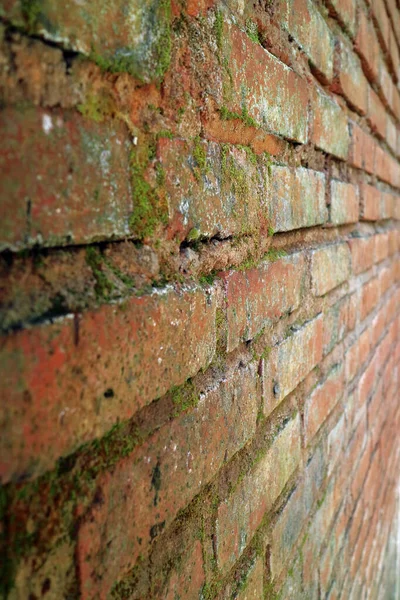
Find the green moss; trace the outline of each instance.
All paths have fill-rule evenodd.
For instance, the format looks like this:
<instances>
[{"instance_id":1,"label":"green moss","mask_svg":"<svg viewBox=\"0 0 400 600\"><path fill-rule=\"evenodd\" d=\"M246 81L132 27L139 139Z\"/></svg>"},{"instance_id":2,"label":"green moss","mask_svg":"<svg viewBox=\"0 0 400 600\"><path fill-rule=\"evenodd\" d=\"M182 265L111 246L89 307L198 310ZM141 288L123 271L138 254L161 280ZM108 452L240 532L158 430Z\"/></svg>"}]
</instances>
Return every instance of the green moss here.
<instances>
[{"instance_id":1,"label":"green moss","mask_svg":"<svg viewBox=\"0 0 400 600\"><path fill-rule=\"evenodd\" d=\"M248 114L248 109L244 106L241 113L233 112L228 109L223 105L219 110L220 115L223 120L234 120L238 119L242 121L246 125L250 127L259 128L259 126L255 120Z\"/></svg>"},{"instance_id":2,"label":"green moss","mask_svg":"<svg viewBox=\"0 0 400 600\"><path fill-rule=\"evenodd\" d=\"M246 32L248 36L252 41L256 43L260 43L258 28L256 23L250 19L247 19L246 24Z\"/></svg>"},{"instance_id":3,"label":"green moss","mask_svg":"<svg viewBox=\"0 0 400 600\"><path fill-rule=\"evenodd\" d=\"M275 235L275 231L274 228L271 226L269 226L268 229L268 235L269 237L273 237L274 233Z\"/></svg>"},{"instance_id":4,"label":"green moss","mask_svg":"<svg viewBox=\"0 0 400 600\"><path fill-rule=\"evenodd\" d=\"M242 145L238 145L238 149L239 148L245 151L248 159L251 164L256 165L257 165L257 156L252 149L248 146Z\"/></svg>"},{"instance_id":5,"label":"green moss","mask_svg":"<svg viewBox=\"0 0 400 600\"><path fill-rule=\"evenodd\" d=\"M131 288L135 287L134 286L134 280L130 277L125 274L119 269L107 258L103 256L103 258L104 262L107 266L114 274L117 277L127 286Z\"/></svg>"},{"instance_id":6,"label":"green moss","mask_svg":"<svg viewBox=\"0 0 400 600\"><path fill-rule=\"evenodd\" d=\"M211 273L205 275L201 275L199 278L199 281L200 285L204 286L208 286L212 285L215 280L216 276L216 274L215 272L211 272Z\"/></svg>"},{"instance_id":7,"label":"green moss","mask_svg":"<svg viewBox=\"0 0 400 600\"><path fill-rule=\"evenodd\" d=\"M162 12L163 29L158 41L157 48L157 53L158 57L156 72L156 78L161 82L169 67L171 60L171 6L171 0L160 0L160 9Z\"/></svg>"},{"instance_id":8,"label":"green moss","mask_svg":"<svg viewBox=\"0 0 400 600\"><path fill-rule=\"evenodd\" d=\"M161 163L157 163L155 168L156 170L156 177L157 185L161 187L164 185L166 176L165 173L165 171L162 166Z\"/></svg>"},{"instance_id":9,"label":"green moss","mask_svg":"<svg viewBox=\"0 0 400 600\"><path fill-rule=\"evenodd\" d=\"M42 10L42 0L21 0L21 11L24 19L30 32L34 30L39 20Z\"/></svg>"},{"instance_id":10,"label":"green moss","mask_svg":"<svg viewBox=\"0 0 400 600\"><path fill-rule=\"evenodd\" d=\"M141 158L134 152L131 153L132 196L133 202L133 212L129 220L129 225L133 234L142 240L152 235L160 223L166 224L168 220L168 215L167 208L157 192L144 177L144 173L150 160L152 160L155 154L155 148L154 144L150 143L147 150L147 159ZM164 184L164 173L160 164L156 169L156 176L158 185Z\"/></svg>"},{"instance_id":11,"label":"green moss","mask_svg":"<svg viewBox=\"0 0 400 600\"><path fill-rule=\"evenodd\" d=\"M174 134L171 131L167 130L162 130L157 133L157 139L164 138L172 139L174 138Z\"/></svg>"},{"instance_id":12,"label":"green moss","mask_svg":"<svg viewBox=\"0 0 400 600\"><path fill-rule=\"evenodd\" d=\"M189 232L186 239L187 239L188 242L195 242L199 240L200 236L200 231L196 228L192 228Z\"/></svg>"},{"instance_id":13,"label":"green moss","mask_svg":"<svg viewBox=\"0 0 400 600\"><path fill-rule=\"evenodd\" d=\"M114 288L114 285L110 282L105 274L102 269L102 265L104 261L102 256L98 249L94 247L88 247L86 250L86 261L91 269L96 281L95 290L96 294L99 299L108 298L110 294Z\"/></svg>"},{"instance_id":14,"label":"green moss","mask_svg":"<svg viewBox=\"0 0 400 600\"><path fill-rule=\"evenodd\" d=\"M199 136L196 136L194 139L193 157L195 161L195 177L199 180L201 175L205 175L209 172L209 168L207 164L207 155L204 146L201 141Z\"/></svg>"},{"instance_id":15,"label":"green moss","mask_svg":"<svg viewBox=\"0 0 400 600\"><path fill-rule=\"evenodd\" d=\"M233 156L229 155L229 148L225 143L221 147L221 159L222 181L222 186L227 185L231 188L232 193L246 203L248 197L249 191L247 180L246 171L240 166L238 166Z\"/></svg>"},{"instance_id":16,"label":"green moss","mask_svg":"<svg viewBox=\"0 0 400 600\"><path fill-rule=\"evenodd\" d=\"M175 386L170 392L174 405L176 409L175 416L193 407L197 406L199 399L199 395L195 388L191 379L189 379L184 385L180 386Z\"/></svg>"},{"instance_id":17,"label":"green moss","mask_svg":"<svg viewBox=\"0 0 400 600\"><path fill-rule=\"evenodd\" d=\"M263 156L264 162L267 168L268 176L270 177L272 173L272 166L273 162L272 162L270 154L266 151L263 154Z\"/></svg>"},{"instance_id":18,"label":"green moss","mask_svg":"<svg viewBox=\"0 0 400 600\"><path fill-rule=\"evenodd\" d=\"M84 116L96 122L103 122L105 118L113 114L112 104L111 99L103 95L88 94L86 98L84 103L79 104L77 107L79 111Z\"/></svg>"},{"instance_id":19,"label":"green moss","mask_svg":"<svg viewBox=\"0 0 400 600\"><path fill-rule=\"evenodd\" d=\"M222 50L223 38L223 15L221 11L216 11L215 18L214 26L214 30L219 50Z\"/></svg>"},{"instance_id":20,"label":"green moss","mask_svg":"<svg viewBox=\"0 0 400 600\"><path fill-rule=\"evenodd\" d=\"M277 260L286 256L287 255L286 251L282 249L270 248L266 254L265 253L265 258L266 258L272 262L273 261Z\"/></svg>"}]
</instances>

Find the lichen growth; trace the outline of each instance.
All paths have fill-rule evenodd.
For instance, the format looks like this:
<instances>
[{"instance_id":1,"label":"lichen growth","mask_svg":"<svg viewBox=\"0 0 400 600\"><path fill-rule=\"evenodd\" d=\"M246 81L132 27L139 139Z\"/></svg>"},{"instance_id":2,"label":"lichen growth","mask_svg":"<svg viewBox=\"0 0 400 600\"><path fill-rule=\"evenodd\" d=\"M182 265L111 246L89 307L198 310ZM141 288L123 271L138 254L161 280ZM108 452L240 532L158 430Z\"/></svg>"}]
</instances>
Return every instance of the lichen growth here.
<instances>
[{"instance_id":1,"label":"lichen growth","mask_svg":"<svg viewBox=\"0 0 400 600\"><path fill-rule=\"evenodd\" d=\"M247 19L246 24L246 32L248 36L252 41L256 43L260 43L258 28L256 23L250 19Z\"/></svg>"}]
</instances>

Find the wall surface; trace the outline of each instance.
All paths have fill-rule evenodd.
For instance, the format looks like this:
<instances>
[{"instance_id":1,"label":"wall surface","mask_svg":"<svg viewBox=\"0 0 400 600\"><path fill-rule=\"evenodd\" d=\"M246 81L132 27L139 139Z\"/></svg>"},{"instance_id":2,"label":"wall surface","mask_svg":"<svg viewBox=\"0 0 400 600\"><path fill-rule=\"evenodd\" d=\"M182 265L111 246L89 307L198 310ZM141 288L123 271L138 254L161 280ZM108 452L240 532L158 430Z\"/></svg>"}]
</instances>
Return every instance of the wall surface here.
<instances>
[{"instance_id":1,"label":"wall surface","mask_svg":"<svg viewBox=\"0 0 400 600\"><path fill-rule=\"evenodd\" d=\"M261 599L399 600L398 512L400 400L400 10L398 0L103 0L0 0L0 198L0 365L1 595L8 599L256 600Z\"/></svg>"}]
</instances>

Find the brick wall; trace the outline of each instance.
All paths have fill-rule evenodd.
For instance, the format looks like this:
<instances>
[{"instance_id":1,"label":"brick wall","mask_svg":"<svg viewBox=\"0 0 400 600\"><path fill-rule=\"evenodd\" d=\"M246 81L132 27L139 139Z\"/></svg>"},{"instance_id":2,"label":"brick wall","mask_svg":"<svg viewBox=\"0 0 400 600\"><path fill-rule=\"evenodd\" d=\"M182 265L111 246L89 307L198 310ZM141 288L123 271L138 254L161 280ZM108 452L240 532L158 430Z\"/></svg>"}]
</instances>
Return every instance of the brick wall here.
<instances>
[{"instance_id":1,"label":"brick wall","mask_svg":"<svg viewBox=\"0 0 400 600\"><path fill-rule=\"evenodd\" d=\"M5 599L129 599L136 600L373 599L396 600L399 447L400 291L400 10L397 0L146 0L75 2L71 0L0 0L1 171L0 268L0 378L2 394L0 417L1 594Z\"/></svg>"}]
</instances>

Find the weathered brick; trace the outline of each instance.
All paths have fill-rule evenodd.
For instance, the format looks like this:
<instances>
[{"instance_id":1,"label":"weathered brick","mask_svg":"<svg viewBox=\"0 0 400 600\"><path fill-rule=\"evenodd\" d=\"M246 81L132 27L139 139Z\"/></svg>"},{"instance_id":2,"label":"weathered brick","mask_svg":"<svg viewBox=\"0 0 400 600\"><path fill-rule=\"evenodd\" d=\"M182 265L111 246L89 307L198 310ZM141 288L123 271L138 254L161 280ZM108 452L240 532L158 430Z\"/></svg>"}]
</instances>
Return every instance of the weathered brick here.
<instances>
[{"instance_id":1,"label":"weathered brick","mask_svg":"<svg viewBox=\"0 0 400 600\"><path fill-rule=\"evenodd\" d=\"M263 587L264 567L262 558L258 558L255 563L251 570L247 575L239 592L237 596L235 596L236 600L258 600L263 597L264 589Z\"/></svg>"},{"instance_id":2,"label":"weathered brick","mask_svg":"<svg viewBox=\"0 0 400 600\"><path fill-rule=\"evenodd\" d=\"M342 365L337 365L331 371L324 382L315 389L305 403L304 418L305 440L308 445L323 423L332 411L343 393L344 385L344 375Z\"/></svg>"},{"instance_id":3,"label":"weathered brick","mask_svg":"<svg viewBox=\"0 0 400 600\"><path fill-rule=\"evenodd\" d=\"M332 428L327 437L327 461L328 475L330 475L334 470L339 460L345 444L346 442L346 421L345 416L343 413L333 428Z\"/></svg>"},{"instance_id":4,"label":"weathered brick","mask_svg":"<svg viewBox=\"0 0 400 600\"><path fill-rule=\"evenodd\" d=\"M357 186L339 181L333 180L331 183L331 194L330 217L331 222L336 225L357 222L359 217L359 196Z\"/></svg>"},{"instance_id":5,"label":"weathered brick","mask_svg":"<svg viewBox=\"0 0 400 600\"><path fill-rule=\"evenodd\" d=\"M271 131L293 140L303 143L307 142L307 114L308 92L306 82L294 71L281 62L258 44L251 41L248 36L232 25L225 24L224 39L223 51L232 80L226 74L229 91L225 103L229 110L239 114L245 113L256 121L259 125L267 127Z\"/></svg>"},{"instance_id":6,"label":"weathered brick","mask_svg":"<svg viewBox=\"0 0 400 600\"><path fill-rule=\"evenodd\" d=\"M322 296L348 279L350 275L350 253L347 244L337 244L319 249L311 251L311 268L312 290L314 295L318 296Z\"/></svg>"},{"instance_id":7,"label":"weathered brick","mask_svg":"<svg viewBox=\"0 0 400 600\"><path fill-rule=\"evenodd\" d=\"M271 225L276 232L296 229L324 223L327 219L327 211L325 203L325 177L323 173L303 168L293 170L288 167L278 166L271 166L270 171L270 177L268 193L268 215Z\"/></svg>"},{"instance_id":8,"label":"weathered brick","mask_svg":"<svg viewBox=\"0 0 400 600\"><path fill-rule=\"evenodd\" d=\"M338 17L352 35L354 35L355 31L356 17L356 4L355 0L328 0L328 4L332 11L334 15Z\"/></svg>"},{"instance_id":9,"label":"weathered brick","mask_svg":"<svg viewBox=\"0 0 400 600\"><path fill-rule=\"evenodd\" d=\"M333 63L334 39L329 28L316 7L314 3L309 0L285 0L281 9L284 16L283 25L304 51L313 65L323 77L324 81L331 81L333 74Z\"/></svg>"},{"instance_id":10,"label":"weathered brick","mask_svg":"<svg viewBox=\"0 0 400 600\"><path fill-rule=\"evenodd\" d=\"M273 441L271 447L260 458L255 468L244 477L231 495L218 507L217 530L217 555L219 567L224 571L228 570L243 552L262 520L265 513L271 508L300 461L300 424L299 415L292 419Z\"/></svg>"},{"instance_id":11,"label":"weathered brick","mask_svg":"<svg viewBox=\"0 0 400 600\"><path fill-rule=\"evenodd\" d=\"M169 525L180 509L184 508L188 503L232 455L240 449L255 432L258 404L254 368L241 368L238 372L212 390L201 395L197 406L157 431L150 439L115 466L112 472L103 474L98 478L97 485L102 502L94 506L81 525L78 535L78 553L82 585L82 598L106 596L115 579L132 567L140 554L146 553L153 538ZM132 493L136 499L132 503Z\"/></svg>"},{"instance_id":12,"label":"weathered brick","mask_svg":"<svg viewBox=\"0 0 400 600\"><path fill-rule=\"evenodd\" d=\"M174 600L178 598L182 600L194 600L200 596L204 587L205 581L205 576L203 562L202 546L200 541L196 540L187 555L186 553L178 568L174 570L168 582L168 586L164 593L165 600Z\"/></svg>"},{"instance_id":13,"label":"weathered brick","mask_svg":"<svg viewBox=\"0 0 400 600\"><path fill-rule=\"evenodd\" d=\"M386 115L385 108L382 102L379 97L373 89L370 86L368 89L368 113L367 117L372 130L379 134L381 138L385 138L386 134Z\"/></svg>"},{"instance_id":14,"label":"weathered brick","mask_svg":"<svg viewBox=\"0 0 400 600\"><path fill-rule=\"evenodd\" d=\"M274 409L306 376L320 361L322 357L323 335L323 321L322 316L318 316L301 327L295 330L293 334L272 348L268 358L264 360L263 379L264 413L267 417Z\"/></svg>"},{"instance_id":15,"label":"weathered brick","mask_svg":"<svg viewBox=\"0 0 400 600\"><path fill-rule=\"evenodd\" d=\"M220 274L225 283L227 309L228 331L227 348L229 352L241 341L251 340L265 325L275 322L283 315L297 308L301 300L306 271L306 264L304 255L299 252L290 256L271 262L267 261L262 263L256 268L243 271L231 271Z\"/></svg>"},{"instance_id":16,"label":"weathered brick","mask_svg":"<svg viewBox=\"0 0 400 600\"><path fill-rule=\"evenodd\" d=\"M378 76L380 50L379 45L372 22L367 17L366 11L360 10L358 14L358 28L355 41L356 49L364 63L364 67L372 80L376 80Z\"/></svg>"},{"instance_id":17,"label":"weathered brick","mask_svg":"<svg viewBox=\"0 0 400 600\"><path fill-rule=\"evenodd\" d=\"M352 269L354 274L358 274L370 268L374 264L375 241L374 235L367 238L351 238L348 243L351 251Z\"/></svg>"},{"instance_id":18,"label":"weathered brick","mask_svg":"<svg viewBox=\"0 0 400 600\"><path fill-rule=\"evenodd\" d=\"M103 434L118 420L129 418L141 407L163 394L171 387L182 383L211 361L215 348L215 321L216 307L215 296L200 290L178 292L172 289L166 289L151 295L133 298L120 305L106 305L95 311L18 332L2 340L1 348L2 390L8 400L2 407L1 418L2 425L1 455L8 458L1 461L1 476L5 482L13 477L41 472L52 466L58 457L71 451L83 442Z\"/></svg>"},{"instance_id":19,"label":"weathered brick","mask_svg":"<svg viewBox=\"0 0 400 600\"><path fill-rule=\"evenodd\" d=\"M165 175L165 186L168 198L170 215L168 231L171 237L183 239L194 229L198 237L203 236L211 237L218 235L225 237L251 232L261 225L265 202L266 182L261 168L257 169L257 162L254 154L249 161L246 151L226 144L222 147L213 142L207 143L198 140L191 144L181 140L164 138L158 141L158 156Z\"/></svg>"},{"instance_id":20,"label":"weathered brick","mask_svg":"<svg viewBox=\"0 0 400 600\"><path fill-rule=\"evenodd\" d=\"M321 448L318 448L305 470L303 477L298 486L289 499L278 519L272 532L271 555L271 573L274 579L280 574L288 559L295 543L298 538L310 511L317 498L318 492L323 480L325 467L324 460Z\"/></svg>"},{"instance_id":21,"label":"weathered brick","mask_svg":"<svg viewBox=\"0 0 400 600\"><path fill-rule=\"evenodd\" d=\"M170 10L168 2L131 0L127 4L120 0L112 0L105 5L101 0L96 0L83 8L79 3L44 0L28 9L22 0L2 0L2 12L7 20L18 27L26 29L66 48L89 56L102 66L117 72L126 71L146 82L160 79L168 65L170 40L169 33Z\"/></svg>"},{"instance_id":22,"label":"weathered brick","mask_svg":"<svg viewBox=\"0 0 400 600\"><path fill-rule=\"evenodd\" d=\"M318 148L341 159L345 160L348 156L349 144L349 134L347 120L345 113L332 97L327 95L316 88L313 95L313 103L312 103L314 114L312 140Z\"/></svg>"},{"instance_id":23,"label":"weathered brick","mask_svg":"<svg viewBox=\"0 0 400 600\"><path fill-rule=\"evenodd\" d=\"M369 220L374 221L379 219L381 215L381 192L376 188L370 185L364 184L360 184L361 210L361 218L364 220Z\"/></svg>"},{"instance_id":24,"label":"weathered brick","mask_svg":"<svg viewBox=\"0 0 400 600\"><path fill-rule=\"evenodd\" d=\"M375 164L376 144L373 138L362 130L357 124L350 122L351 140L349 155L349 162L351 165L364 170L370 173L374 173Z\"/></svg>"},{"instance_id":25,"label":"weathered brick","mask_svg":"<svg viewBox=\"0 0 400 600\"><path fill-rule=\"evenodd\" d=\"M378 263L387 258L389 251L389 238L388 233L382 233L375 236L375 262Z\"/></svg>"},{"instance_id":26,"label":"weathered brick","mask_svg":"<svg viewBox=\"0 0 400 600\"><path fill-rule=\"evenodd\" d=\"M339 41L340 47L340 66L338 78L338 82L341 92L355 110L363 114L367 113L368 86L368 82L363 72L359 58L353 51L351 46L346 43L343 38Z\"/></svg>"},{"instance_id":27,"label":"weathered brick","mask_svg":"<svg viewBox=\"0 0 400 600\"><path fill-rule=\"evenodd\" d=\"M47 246L86 242L92 240L115 238L123 238L130 234L129 219L133 209L129 160L130 143L126 126L121 123L101 124L85 119L76 113L30 109L19 111L8 109L1 112L0 123L3 141L0 153L0 163L4 176L0 187L1 207L0 234L0 248L18 249L39 244Z\"/></svg>"},{"instance_id":28,"label":"weathered brick","mask_svg":"<svg viewBox=\"0 0 400 600\"><path fill-rule=\"evenodd\" d=\"M379 278L373 278L367 283L363 285L362 291L360 313L360 319L364 320L367 315L374 309L378 302L379 296Z\"/></svg>"},{"instance_id":29,"label":"weathered brick","mask_svg":"<svg viewBox=\"0 0 400 600\"><path fill-rule=\"evenodd\" d=\"M349 329L351 329L351 302L349 297L346 297L338 302L327 311L326 311L324 315L323 340L323 351L325 355L332 351L335 345L341 341Z\"/></svg>"}]
</instances>

